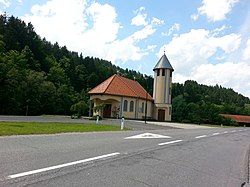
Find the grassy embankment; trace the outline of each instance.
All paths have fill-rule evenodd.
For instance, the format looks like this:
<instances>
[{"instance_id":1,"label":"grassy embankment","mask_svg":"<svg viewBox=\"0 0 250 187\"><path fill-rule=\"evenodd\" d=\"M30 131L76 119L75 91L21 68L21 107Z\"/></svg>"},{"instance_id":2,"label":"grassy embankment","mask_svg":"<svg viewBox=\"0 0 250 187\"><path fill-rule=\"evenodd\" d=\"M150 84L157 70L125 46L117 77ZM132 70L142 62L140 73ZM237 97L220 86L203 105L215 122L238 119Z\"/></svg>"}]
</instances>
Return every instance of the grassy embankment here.
<instances>
[{"instance_id":1,"label":"grassy embankment","mask_svg":"<svg viewBox=\"0 0 250 187\"><path fill-rule=\"evenodd\" d=\"M13 135L17 135L38 134L53 134L57 133L76 132L85 132L106 131L119 131L121 127L117 126L98 124L85 124L65 123L45 122L44 123L40 122L0 122L0 136ZM128 130L127 128L124 130Z\"/></svg>"}]
</instances>

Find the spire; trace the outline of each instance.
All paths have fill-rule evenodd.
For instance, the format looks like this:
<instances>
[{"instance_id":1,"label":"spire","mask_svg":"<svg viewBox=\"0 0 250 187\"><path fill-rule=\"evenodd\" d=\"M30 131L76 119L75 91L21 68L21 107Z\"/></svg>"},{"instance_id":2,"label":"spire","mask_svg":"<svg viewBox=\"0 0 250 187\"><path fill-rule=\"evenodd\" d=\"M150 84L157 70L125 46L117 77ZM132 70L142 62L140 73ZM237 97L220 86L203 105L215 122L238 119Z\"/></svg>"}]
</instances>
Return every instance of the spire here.
<instances>
[{"instance_id":1,"label":"spire","mask_svg":"<svg viewBox=\"0 0 250 187\"><path fill-rule=\"evenodd\" d=\"M164 53L162 57L160 59L156 65L153 70L160 69L170 69L170 70L174 71L174 70L169 61L165 53L165 47L164 49Z\"/></svg>"}]
</instances>

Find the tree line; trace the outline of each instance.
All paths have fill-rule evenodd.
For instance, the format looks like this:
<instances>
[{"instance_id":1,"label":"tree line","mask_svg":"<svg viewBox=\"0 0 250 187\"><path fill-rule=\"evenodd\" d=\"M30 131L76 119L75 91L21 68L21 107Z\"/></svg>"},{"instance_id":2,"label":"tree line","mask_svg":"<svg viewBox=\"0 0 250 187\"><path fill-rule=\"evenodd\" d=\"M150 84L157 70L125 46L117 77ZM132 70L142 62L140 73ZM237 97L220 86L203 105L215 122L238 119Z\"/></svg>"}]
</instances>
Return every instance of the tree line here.
<instances>
[{"instance_id":1,"label":"tree line","mask_svg":"<svg viewBox=\"0 0 250 187\"><path fill-rule=\"evenodd\" d=\"M8 17L1 15L0 18L0 98L1 107L0 114L33 115L48 114L58 114L69 115L72 111L69 109L76 110L80 107L84 108L81 113L87 114L88 100L87 92L94 87L112 75L118 73L131 79L135 79L141 83L144 87L148 87L151 92L153 81L151 77L132 70L119 68L108 61L92 57L83 57L82 54L70 51L65 46L61 47L57 43L53 44L36 34L31 23L26 24L25 22L12 16ZM146 82L145 77L149 77Z\"/></svg>"},{"instance_id":2,"label":"tree line","mask_svg":"<svg viewBox=\"0 0 250 187\"><path fill-rule=\"evenodd\" d=\"M173 86L173 98L172 103L173 109L173 113L172 117L174 121L183 122L202 123L225 124L234 124L231 120L226 119L219 114L233 114L250 115L250 102L249 98L237 93L230 88L224 88L218 85L214 86L210 86L199 84L196 81L190 80L184 82L184 84L174 83Z\"/></svg>"},{"instance_id":3,"label":"tree line","mask_svg":"<svg viewBox=\"0 0 250 187\"><path fill-rule=\"evenodd\" d=\"M2 15L0 17L0 102L1 106L0 110L0 114L25 115L58 114L69 115L75 112L87 115L89 102L88 91L112 75L118 73L128 78L137 80L151 95L153 91L153 78L137 71L120 68L105 60L93 57L85 57L80 53L70 51L64 46L59 46L57 42L53 44L36 34L31 23L26 24L25 22L13 16L9 17ZM249 103L249 98L243 96L235 92L231 89L222 88L221 86L210 86L200 85L194 81L187 81L183 84L173 83L173 120L178 121L203 122L207 121L212 122L216 121L214 115L218 117L218 113L250 114ZM211 112L202 113L203 110Z\"/></svg>"}]
</instances>

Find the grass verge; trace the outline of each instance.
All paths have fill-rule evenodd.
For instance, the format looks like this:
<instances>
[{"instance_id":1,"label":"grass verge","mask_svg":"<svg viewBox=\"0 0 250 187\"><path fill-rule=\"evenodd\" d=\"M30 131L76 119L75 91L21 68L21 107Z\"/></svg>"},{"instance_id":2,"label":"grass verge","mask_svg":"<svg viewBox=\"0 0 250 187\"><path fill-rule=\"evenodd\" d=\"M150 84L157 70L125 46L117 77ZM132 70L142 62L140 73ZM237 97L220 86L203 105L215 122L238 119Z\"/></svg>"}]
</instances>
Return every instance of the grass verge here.
<instances>
[{"instance_id":1,"label":"grass verge","mask_svg":"<svg viewBox=\"0 0 250 187\"><path fill-rule=\"evenodd\" d=\"M120 131L120 127L118 126L98 124L84 124L66 123L46 122L0 122L0 136L13 135L17 135L38 134L53 134L57 133L76 132L86 132L105 131ZM124 129L127 130L129 129Z\"/></svg>"},{"instance_id":2,"label":"grass verge","mask_svg":"<svg viewBox=\"0 0 250 187\"><path fill-rule=\"evenodd\" d=\"M239 126L231 125L233 126L227 125L222 125L224 126L212 124L200 124L203 126L214 127L227 128L232 128L242 127L244 126Z\"/></svg>"}]
</instances>

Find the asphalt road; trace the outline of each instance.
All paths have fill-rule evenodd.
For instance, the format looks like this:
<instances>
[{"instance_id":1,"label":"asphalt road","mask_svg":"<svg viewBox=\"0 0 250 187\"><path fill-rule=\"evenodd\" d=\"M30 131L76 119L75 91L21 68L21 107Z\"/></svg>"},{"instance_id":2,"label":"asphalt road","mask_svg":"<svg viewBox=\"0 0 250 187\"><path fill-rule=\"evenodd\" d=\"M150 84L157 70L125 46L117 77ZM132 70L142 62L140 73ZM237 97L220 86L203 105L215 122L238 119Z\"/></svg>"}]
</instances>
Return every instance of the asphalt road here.
<instances>
[{"instance_id":1,"label":"asphalt road","mask_svg":"<svg viewBox=\"0 0 250 187\"><path fill-rule=\"evenodd\" d=\"M250 128L216 128L214 129L195 129L191 130L177 129L117 132L87 133L81 133L50 135L16 136L4 137L0 137L0 186L80 186L120 187L131 186L161 186L159 187L174 186L192 187L199 186L213 186L217 187L230 186L241 186L241 184L249 181L249 160L250 132ZM170 138L148 139L123 139L131 136L141 134L146 132L168 136Z\"/></svg>"}]
</instances>

